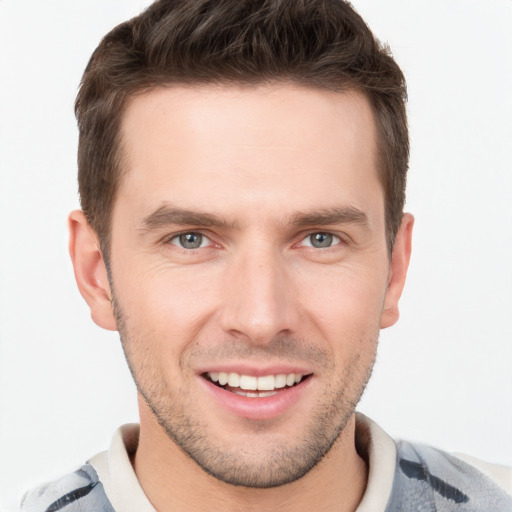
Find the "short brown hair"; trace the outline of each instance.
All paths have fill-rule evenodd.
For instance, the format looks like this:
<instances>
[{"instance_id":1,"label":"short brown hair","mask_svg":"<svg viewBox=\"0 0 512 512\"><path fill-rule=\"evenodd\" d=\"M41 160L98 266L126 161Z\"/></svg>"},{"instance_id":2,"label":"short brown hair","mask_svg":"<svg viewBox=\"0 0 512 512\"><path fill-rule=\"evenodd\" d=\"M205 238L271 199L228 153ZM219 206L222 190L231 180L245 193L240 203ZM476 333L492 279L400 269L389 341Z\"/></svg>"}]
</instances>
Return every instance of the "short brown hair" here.
<instances>
[{"instance_id":1,"label":"short brown hair","mask_svg":"<svg viewBox=\"0 0 512 512\"><path fill-rule=\"evenodd\" d=\"M172 84L216 84L237 85L288 82L324 90L343 91L354 89L363 92L371 102L376 117L378 134L379 172L385 195L386 235L390 251L402 219L409 152L408 132L405 109L406 89L403 74L388 50L377 41L361 17L344 0L158 0L136 17L116 27L104 37L93 54L84 73L75 106L79 129L78 170L81 205L88 221L98 234L104 256L108 258L112 208L122 175L120 125L127 99L155 87Z\"/></svg>"}]
</instances>

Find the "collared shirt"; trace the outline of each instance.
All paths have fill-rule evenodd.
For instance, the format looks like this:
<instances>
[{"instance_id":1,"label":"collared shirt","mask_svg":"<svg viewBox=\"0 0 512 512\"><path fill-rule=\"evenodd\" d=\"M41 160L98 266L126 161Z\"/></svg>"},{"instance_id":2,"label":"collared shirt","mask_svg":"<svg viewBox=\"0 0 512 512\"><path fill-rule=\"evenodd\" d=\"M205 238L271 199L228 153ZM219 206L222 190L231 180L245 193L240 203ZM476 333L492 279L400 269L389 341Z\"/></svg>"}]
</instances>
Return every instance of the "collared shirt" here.
<instances>
[{"instance_id":1,"label":"collared shirt","mask_svg":"<svg viewBox=\"0 0 512 512\"><path fill-rule=\"evenodd\" d=\"M373 421L358 412L356 427L357 449L364 454L369 466L368 484L356 512L425 512L472 511L512 512L512 470L502 466L489 464L462 455L454 456L428 446L393 440ZM140 485L131 463L131 458L137 449L139 433L139 427L136 423L123 426L116 431L109 449L93 457L77 471L61 479L27 493L22 504L22 512L56 512L62 509L66 512L156 512Z\"/></svg>"}]
</instances>

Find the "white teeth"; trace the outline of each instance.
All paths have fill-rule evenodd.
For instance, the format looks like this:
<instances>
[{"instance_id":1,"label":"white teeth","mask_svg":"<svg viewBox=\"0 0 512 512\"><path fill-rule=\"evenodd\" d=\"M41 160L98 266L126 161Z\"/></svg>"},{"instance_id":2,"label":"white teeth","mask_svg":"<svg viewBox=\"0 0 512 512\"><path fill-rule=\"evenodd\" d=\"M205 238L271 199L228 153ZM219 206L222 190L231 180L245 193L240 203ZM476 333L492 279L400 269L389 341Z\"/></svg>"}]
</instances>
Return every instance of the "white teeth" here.
<instances>
[{"instance_id":1,"label":"white teeth","mask_svg":"<svg viewBox=\"0 0 512 512\"><path fill-rule=\"evenodd\" d=\"M275 391L262 391L256 392L250 391L246 391L239 389L235 389L231 391L237 395L246 397L255 398L261 398L273 396L277 394L278 392L274 390Z\"/></svg>"},{"instance_id":2,"label":"white teeth","mask_svg":"<svg viewBox=\"0 0 512 512\"><path fill-rule=\"evenodd\" d=\"M278 393L275 391L262 391L258 393L259 398L260 397L268 397L276 395Z\"/></svg>"},{"instance_id":3,"label":"white teeth","mask_svg":"<svg viewBox=\"0 0 512 512\"><path fill-rule=\"evenodd\" d=\"M264 376L258 377L258 385L257 389L260 390L274 390L275 388L275 377L272 375L267 375L269 376Z\"/></svg>"},{"instance_id":4,"label":"white teeth","mask_svg":"<svg viewBox=\"0 0 512 512\"><path fill-rule=\"evenodd\" d=\"M208 372L208 376L213 382L217 382L222 386L227 385L231 388L240 388L241 390L256 391L267 391L269 392L289 386L290 387L301 382L304 374L288 374L268 375L256 377L255 376L239 374L234 372ZM243 393L243 396L256 396L260 397L267 396L271 396L276 393Z\"/></svg>"},{"instance_id":5,"label":"white teeth","mask_svg":"<svg viewBox=\"0 0 512 512\"><path fill-rule=\"evenodd\" d=\"M240 385L240 375L236 373L230 373L228 379L228 385L231 387L239 387Z\"/></svg>"},{"instance_id":6,"label":"white teeth","mask_svg":"<svg viewBox=\"0 0 512 512\"><path fill-rule=\"evenodd\" d=\"M257 390L258 388L257 381L258 381L257 377L245 375L241 375L240 378L240 382L239 386L241 389L250 390Z\"/></svg>"},{"instance_id":7,"label":"white teeth","mask_svg":"<svg viewBox=\"0 0 512 512\"><path fill-rule=\"evenodd\" d=\"M280 375L276 375L275 380L275 387L278 388L282 388L286 386L287 377L283 374L278 374Z\"/></svg>"}]
</instances>

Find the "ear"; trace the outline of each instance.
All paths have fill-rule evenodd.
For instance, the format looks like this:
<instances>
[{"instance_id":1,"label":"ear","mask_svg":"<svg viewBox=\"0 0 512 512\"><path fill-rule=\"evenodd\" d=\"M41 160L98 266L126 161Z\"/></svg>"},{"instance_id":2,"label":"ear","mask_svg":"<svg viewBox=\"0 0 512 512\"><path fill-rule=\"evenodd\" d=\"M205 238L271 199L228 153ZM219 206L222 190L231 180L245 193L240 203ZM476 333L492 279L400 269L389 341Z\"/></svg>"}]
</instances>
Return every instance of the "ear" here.
<instances>
[{"instance_id":1,"label":"ear","mask_svg":"<svg viewBox=\"0 0 512 512\"><path fill-rule=\"evenodd\" d=\"M396 236L390 264L390 269L388 285L385 297L384 306L381 316L381 320L380 324L381 328L389 327L395 324L399 317L399 312L398 303L404 287L411 254L412 238L412 232L414 221L414 217L406 212L403 216L400 228Z\"/></svg>"},{"instance_id":2,"label":"ear","mask_svg":"<svg viewBox=\"0 0 512 512\"><path fill-rule=\"evenodd\" d=\"M108 330L117 330L115 318L111 301L111 292L106 269L100 247L98 237L86 219L82 211L76 210L69 215L68 222L70 236L69 245L69 250L73 265L75 277L80 293L89 306L93 321L99 326Z\"/></svg>"}]
</instances>

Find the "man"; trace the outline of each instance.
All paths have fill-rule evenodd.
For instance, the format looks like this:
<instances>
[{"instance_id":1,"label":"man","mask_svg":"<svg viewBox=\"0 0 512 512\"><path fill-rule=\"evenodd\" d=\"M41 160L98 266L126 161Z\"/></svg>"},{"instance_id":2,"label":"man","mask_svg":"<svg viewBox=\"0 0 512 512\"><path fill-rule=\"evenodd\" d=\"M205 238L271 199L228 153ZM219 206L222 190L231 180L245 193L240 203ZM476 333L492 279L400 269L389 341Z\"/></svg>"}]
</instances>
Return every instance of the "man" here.
<instances>
[{"instance_id":1,"label":"man","mask_svg":"<svg viewBox=\"0 0 512 512\"><path fill-rule=\"evenodd\" d=\"M429 447L392 441L374 422L354 412L374 364L379 330L395 324L410 255L413 217L403 213L408 152L404 81L400 69L349 5L340 1L244 2L156 2L140 16L114 29L103 39L86 69L76 106L80 131L79 179L82 210L70 214L70 250L78 285L98 326L120 332L126 357L138 389L140 427L124 426L115 436L109 452L102 452L70 476L27 494L22 510L241 510L511 510L512 500L505 490L507 471L478 462L469 463Z\"/></svg>"}]
</instances>

